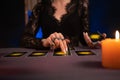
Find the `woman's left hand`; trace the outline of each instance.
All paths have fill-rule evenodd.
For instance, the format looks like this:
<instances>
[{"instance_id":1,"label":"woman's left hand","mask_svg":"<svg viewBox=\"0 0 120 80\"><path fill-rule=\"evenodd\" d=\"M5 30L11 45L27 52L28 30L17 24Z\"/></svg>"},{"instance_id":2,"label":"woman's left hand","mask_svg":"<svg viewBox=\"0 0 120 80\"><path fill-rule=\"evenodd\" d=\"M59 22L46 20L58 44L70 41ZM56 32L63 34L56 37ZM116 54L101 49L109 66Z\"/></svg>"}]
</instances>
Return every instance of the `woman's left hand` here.
<instances>
[{"instance_id":1,"label":"woman's left hand","mask_svg":"<svg viewBox=\"0 0 120 80\"><path fill-rule=\"evenodd\" d=\"M83 32L83 35L85 40L87 44L90 48L100 48L101 46L101 41L93 42L92 41L89 36L87 32ZM101 35L103 38L104 40L106 37L106 33L104 33Z\"/></svg>"}]
</instances>

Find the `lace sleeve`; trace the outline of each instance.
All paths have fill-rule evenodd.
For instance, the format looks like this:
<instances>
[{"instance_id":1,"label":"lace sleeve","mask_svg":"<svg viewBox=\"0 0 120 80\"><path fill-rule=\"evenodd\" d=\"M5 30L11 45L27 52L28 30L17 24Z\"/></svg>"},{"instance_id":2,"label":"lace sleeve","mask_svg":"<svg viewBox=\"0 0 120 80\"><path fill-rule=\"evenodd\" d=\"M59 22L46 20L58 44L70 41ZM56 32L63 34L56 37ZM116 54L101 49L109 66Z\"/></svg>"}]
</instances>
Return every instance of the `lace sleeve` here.
<instances>
[{"instance_id":1,"label":"lace sleeve","mask_svg":"<svg viewBox=\"0 0 120 80\"><path fill-rule=\"evenodd\" d=\"M82 30L80 34L79 39L81 43L81 44L86 46L87 45L84 38L83 33L84 32L88 32L89 34L89 22L88 17L89 19L88 13L89 15L88 8L89 10L88 6L89 8L89 4L88 0L77 0L79 1L78 4L79 2L78 7L78 12L80 16L80 21L82 26Z\"/></svg>"},{"instance_id":2,"label":"lace sleeve","mask_svg":"<svg viewBox=\"0 0 120 80\"><path fill-rule=\"evenodd\" d=\"M25 30L24 30L21 42L21 46L23 47L32 48L40 49L45 47L42 46L42 42L41 39L36 39L35 36L37 30L39 25L38 26L39 16L42 10L42 5L43 4L39 3L37 4L36 4L32 11L32 14L29 20L29 21L25 27Z\"/></svg>"},{"instance_id":3,"label":"lace sleeve","mask_svg":"<svg viewBox=\"0 0 120 80\"><path fill-rule=\"evenodd\" d=\"M88 11L89 7L89 3L88 0L84 0L83 4L84 12L84 17L83 15L84 19L83 20L85 29L88 33L89 30L89 14L88 16L89 12L89 9Z\"/></svg>"},{"instance_id":4,"label":"lace sleeve","mask_svg":"<svg viewBox=\"0 0 120 80\"><path fill-rule=\"evenodd\" d=\"M79 0L79 9L82 9L82 12L81 10L77 11L79 12L80 15L81 13L82 20L82 24L84 28L84 31L89 32L89 19L88 21L89 17L89 14L88 16L89 12L88 13L89 9L88 11L89 7L89 1L87 0Z\"/></svg>"}]
</instances>

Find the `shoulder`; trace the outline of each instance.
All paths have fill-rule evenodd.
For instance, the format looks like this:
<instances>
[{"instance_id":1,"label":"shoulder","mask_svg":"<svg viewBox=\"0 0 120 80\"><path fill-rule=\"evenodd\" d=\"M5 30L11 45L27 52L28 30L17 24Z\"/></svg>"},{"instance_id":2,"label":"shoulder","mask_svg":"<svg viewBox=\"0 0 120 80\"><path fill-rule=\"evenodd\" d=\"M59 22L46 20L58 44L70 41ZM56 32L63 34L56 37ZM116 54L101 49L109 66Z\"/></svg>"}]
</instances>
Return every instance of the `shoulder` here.
<instances>
[{"instance_id":1,"label":"shoulder","mask_svg":"<svg viewBox=\"0 0 120 80\"><path fill-rule=\"evenodd\" d=\"M38 3L33 7L32 12L40 11L43 7L43 4L40 2Z\"/></svg>"},{"instance_id":2,"label":"shoulder","mask_svg":"<svg viewBox=\"0 0 120 80\"><path fill-rule=\"evenodd\" d=\"M51 5L51 1L43 0L42 0L36 4L33 9L34 10L38 9L36 10L41 9L42 9L46 7L47 6Z\"/></svg>"},{"instance_id":3,"label":"shoulder","mask_svg":"<svg viewBox=\"0 0 120 80\"><path fill-rule=\"evenodd\" d=\"M45 8L45 5L47 5L42 2L38 2L33 8L32 10L32 14L37 17L38 16L41 14L42 14L42 13Z\"/></svg>"},{"instance_id":4,"label":"shoulder","mask_svg":"<svg viewBox=\"0 0 120 80\"><path fill-rule=\"evenodd\" d=\"M42 0L36 4L32 10L33 13L37 13L36 12L38 13L41 12L47 8L49 8L49 7L51 4L51 2L46 0Z\"/></svg>"}]
</instances>

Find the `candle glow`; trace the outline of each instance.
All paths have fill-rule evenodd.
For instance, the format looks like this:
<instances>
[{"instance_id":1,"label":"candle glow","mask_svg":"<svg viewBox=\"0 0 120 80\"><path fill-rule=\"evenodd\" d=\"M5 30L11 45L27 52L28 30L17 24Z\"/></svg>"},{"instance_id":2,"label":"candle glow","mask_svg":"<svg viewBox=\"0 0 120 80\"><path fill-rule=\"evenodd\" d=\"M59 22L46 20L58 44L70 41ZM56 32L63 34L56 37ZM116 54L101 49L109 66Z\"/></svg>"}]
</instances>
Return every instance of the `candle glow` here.
<instances>
[{"instance_id":1,"label":"candle glow","mask_svg":"<svg viewBox=\"0 0 120 80\"><path fill-rule=\"evenodd\" d=\"M120 37L119 39L120 35L119 37L120 34L118 30L115 32L115 39L108 38L104 40L103 39L101 46L102 44L102 63L103 67L113 69L120 69Z\"/></svg>"},{"instance_id":2,"label":"candle glow","mask_svg":"<svg viewBox=\"0 0 120 80\"><path fill-rule=\"evenodd\" d=\"M119 39L119 31L117 29L115 36L116 39Z\"/></svg>"}]
</instances>

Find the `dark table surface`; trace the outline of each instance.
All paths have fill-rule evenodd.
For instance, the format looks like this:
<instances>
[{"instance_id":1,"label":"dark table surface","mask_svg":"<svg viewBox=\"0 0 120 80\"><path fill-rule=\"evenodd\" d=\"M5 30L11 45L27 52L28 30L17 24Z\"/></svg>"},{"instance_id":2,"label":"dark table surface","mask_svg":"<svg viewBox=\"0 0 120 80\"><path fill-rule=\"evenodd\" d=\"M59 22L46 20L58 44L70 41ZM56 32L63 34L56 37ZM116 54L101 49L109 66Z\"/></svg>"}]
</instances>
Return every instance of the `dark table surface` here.
<instances>
[{"instance_id":1,"label":"dark table surface","mask_svg":"<svg viewBox=\"0 0 120 80\"><path fill-rule=\"evenodd\" d=\"M84 49L77 47L76 46L75 50L71 50L71 55L61 56L53 56L53 54L52 50L48 51L47 55L46 56L32 57L27 56L33 52L40 51L40 50L31 49L21 48L1 48L0 51L0 80L120 80L120 70L111 69L107 69L103 67L102 68L101 59L101 49ZM89 50L95 53L95 55L89 55L79 56L74 52L77 51L83 51L85 50ZM5 55L6 55L13 52L27 52L27 53L20 57L5 57Z\"/></svg>"}]
</instances>

